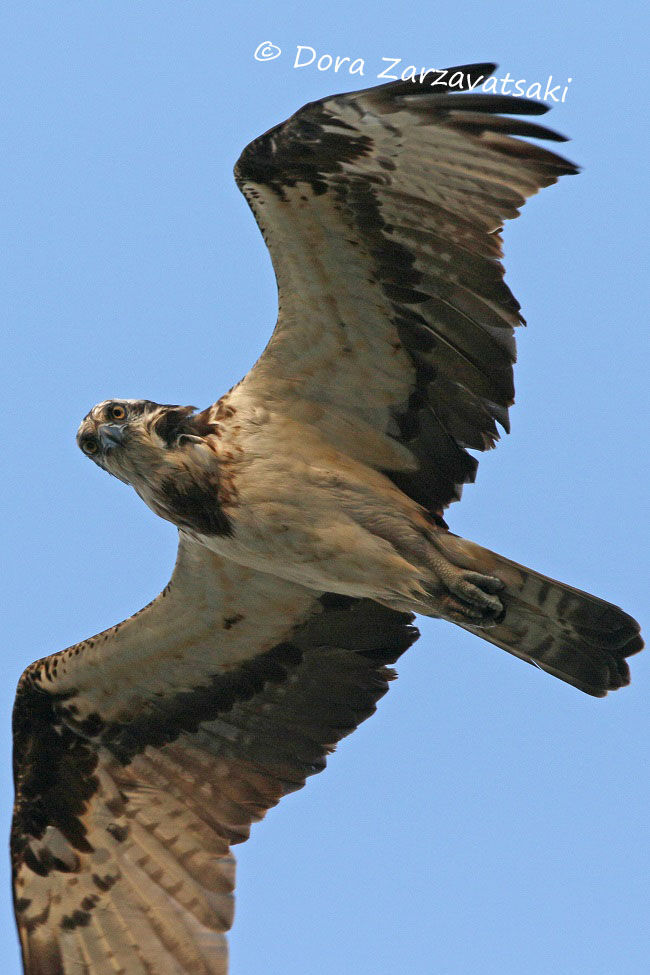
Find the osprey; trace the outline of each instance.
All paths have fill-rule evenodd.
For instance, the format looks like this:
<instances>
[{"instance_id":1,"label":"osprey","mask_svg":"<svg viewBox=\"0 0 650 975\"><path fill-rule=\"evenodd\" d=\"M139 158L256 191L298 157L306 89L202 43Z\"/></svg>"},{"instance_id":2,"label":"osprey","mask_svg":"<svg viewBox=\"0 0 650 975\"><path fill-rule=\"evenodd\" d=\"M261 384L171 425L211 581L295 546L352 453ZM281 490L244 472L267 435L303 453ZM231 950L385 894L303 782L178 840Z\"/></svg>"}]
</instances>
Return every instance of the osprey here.
<instances>
[{"instance_id":1,"label":"osprey","mask_svg":"<svg viewBox=\"0 0 650 975\"><path fill-rule=\"evenodd\" d=\"M242 382L206 410L137 400L109 400L94 407L78 428L78 446L99 466L132 486L151 509L179 528L178 558L170 583L153 602L125 622L27 667L19 682L14 714L16 800L12 836L15 905L26 973L35 975L180 973L226 975L228 930L233 918L234 863L230 846L247 838L251 823L325 765L326 754L372 712L394 674L389 666L415 641L414 612L446 619L592 695L601 696L630 682L626 658L643 647L637 622L614 605L550 579L449 532L442 512L474 478L477 462L469 451L493 447L513 401L514 327L524 320L502 277L500 228L532 194L577 169L562 157L516 137L559 140L561 135L514 116L546 112L540 103L470 92L495 66L473 65L447 71L455 92L428 76L315 101L249 144L234 171L272 254L279 289L279 320L264 354Z\"/></svg>"}]
</instances>

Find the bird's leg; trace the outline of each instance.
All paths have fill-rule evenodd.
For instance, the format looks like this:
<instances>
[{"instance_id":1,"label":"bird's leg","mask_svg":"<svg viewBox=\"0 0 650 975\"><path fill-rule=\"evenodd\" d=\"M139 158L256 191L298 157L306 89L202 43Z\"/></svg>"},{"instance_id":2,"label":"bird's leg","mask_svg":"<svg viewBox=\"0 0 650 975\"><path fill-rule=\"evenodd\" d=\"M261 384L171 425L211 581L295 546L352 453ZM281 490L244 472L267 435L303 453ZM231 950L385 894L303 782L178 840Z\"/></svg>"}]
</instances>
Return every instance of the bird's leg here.
<instances>
[{"instance_id":1,"label":"bird's leg","mask_svg":"<svg viewBox=\"0 0 650 975\"><path fill-rule=\"evenodd\" d=\"M435 527L418 511L407 514L386 504L385 498L369 493L363 485L348 481L338 475L329 475L327 483L329 491L335 490L337 500L348 515L371 535L389 542L393 549L414 568L423 569L418 585L420 592L426 592L424 604L429 612L456 622L481 626L493 625L504 617L504 606L496 594L505 588L504 582L496 576L484 571L490 567L486 562L487 551L445 530ZM422 601L418 600L412 605L422 612Z\"/></svg>"},{"instance_id":2,"label":"bird's leg","mask_svg":"<svg viewBox=\"0 0 650 975\"><path fill-rule=\"evenodd\" d=\"M456 538L444 532L433 532L429 539L432 543L428 550L427 561L442 585L431 592L436 598L436 608L441 616L454 621L482 626L491 626L501 621L505 612L503 604L496 594L505 588L504 582L496 576L480 572L463 564L462 553L456 553L454 546L448 543Z\"/></svg>"}]
</instances>

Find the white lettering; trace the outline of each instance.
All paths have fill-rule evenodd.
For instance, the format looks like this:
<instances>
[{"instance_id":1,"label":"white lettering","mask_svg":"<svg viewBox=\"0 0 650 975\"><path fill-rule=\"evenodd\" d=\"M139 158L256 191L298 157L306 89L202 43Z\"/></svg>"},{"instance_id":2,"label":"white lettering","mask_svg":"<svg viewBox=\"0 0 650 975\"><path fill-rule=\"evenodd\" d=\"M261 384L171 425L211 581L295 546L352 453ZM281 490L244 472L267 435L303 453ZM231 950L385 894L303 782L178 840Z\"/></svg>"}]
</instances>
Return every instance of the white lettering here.
<instances>
[{"instance_id":1,"label":"white lettering","mask_svg":"<svg viewBox=\"0 0 650 975\"><path fill-rule=\"evenodd\" d=\"M436 73L436 69L430 68L425 68L423 67L420 72L419 79L419 83L422 84L424 80L429 73Z\"/></svg>"},{"instance_id":2,"label":"white lettering","mask_svg":"<svg viewBox=\"0 0 650 975\"><path fill-rule=\"evenodd\" d=\"M549 75L546 82L529 82L523 78L515 80L508 71L502 78L488 77L481 75L473 76L459 69L440 69L424 66L419 69L413 64L403 65L403 58L382 57L383 66L377 75L378 79L389 81L408 81L422 85L432 76L428 83L429 87L440 87L449 91L473 91L478 89L487 94L497 94L522 97L546 101L565 102L572 78L568 78L564 87L559 84L553 84L553 76ZM297 45L293 68L315 66L320 73L333 69L335 73L347 71L351 75L366 75L366 64L364 58L354 58L326 53L318 55L316 49L309 45ZM281 53L280 49L265 41L255 50L254 57L258 60L271 60Z\"/></svg>"},{"instance_id":3,"label":"white lettering","mask_svg":"<svg viewBox=\"0 0 650 975\"><path fill-rule=\"evenodd\" d=\"M552 74L548 79L544 96L545 101L549 96L553 101L558 102L560 99L553 94L553 92L558 91L561 85L557 85L551 88Z\"/></svg>"},{"instance_id":4,"label":"white lettering","mask_svg":"<svg viewBox=\"0 0 650 975\"><path fill-rule=\"evenodd\" d=\"M307 66L313 63L316 57L316 52L314 48L309 46L298 45L297 49L296 56L293 67L296 68ZM311 51L311 56L310 60L305 62L299 63L300 57L302 51Z\"/></svg>"},{"instance_id":5,"label":"white lettering","mask_svg":"<svg viewBox=\"0 0 650 975\"><path fill-rule=\"evenodd\" d=\"M436 73L441 76L435 80L431 82L431 87L438 85L442 85L446 87L447 83L444 80L445 76L447 75L448 71L447 69L441 70L436 69Z\"/></svg>"},{"instance_id":6,"label":"white lettering","mask_svg":"<svg viewBox=\"0 0 650 975\"><path fill-rule=\"evenodd\" d=\"M398 80L397 75L390 75L385 72L392 69L396 67L402 59L400 58L385 58L385 57L381 60L385 62L387 61L391 64L376 76L379 78L385 78L389 80Z\"/></svg>"},{"instance_id":7,"label":"white lettering","mask_svg":"<svg viewBox=\"0 0 650 975\"><path fill-rule=\"evenodd\" d=\"M505 78L501 79L501 94L510 94L510 92L506 91L506 86L515 80L510 76L509 72L507 72Z\"/></svg>"},{"instance_id":8,"label":"white lettering","mask_svg":"<svg viewBox=\"0 0 650 975\"><path fill-rule=\"evenodd\" d=\"M485 79L485 75L479 75L476 81L472 82L470 74L468 77L468 84L467 86L470 91L472 90Z\"/></svg>"}]
</instances>

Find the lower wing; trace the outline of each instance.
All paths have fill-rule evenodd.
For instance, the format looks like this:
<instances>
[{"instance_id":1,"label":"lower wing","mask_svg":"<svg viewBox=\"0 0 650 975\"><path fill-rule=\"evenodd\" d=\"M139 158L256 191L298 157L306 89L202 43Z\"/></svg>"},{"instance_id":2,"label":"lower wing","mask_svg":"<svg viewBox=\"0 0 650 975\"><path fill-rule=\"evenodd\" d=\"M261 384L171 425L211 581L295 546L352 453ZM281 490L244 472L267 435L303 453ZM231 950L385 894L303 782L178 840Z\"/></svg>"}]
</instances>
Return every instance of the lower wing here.
<instances>
[{"instance_id":1,"label":"lower wing","mask_svg":"<svg viewBox=\"0 0 650 975\"><path fill-rule=\"evenodd\" d=\"M222 560L195 544L182 540L171 584L148 607L118 626L28 667L20 680L14 712L16 800L11 843L17 920L27 975L109 974L119 970L139 975L154 971L200 975L225 975L227 969L226 933L233 919L234 862L229 846L247 839L251 823L324 766L327 753L373 711L394 673L387 667L418 637L409 617L364 600L317 593Z\"/></svg>"}]
</instances>

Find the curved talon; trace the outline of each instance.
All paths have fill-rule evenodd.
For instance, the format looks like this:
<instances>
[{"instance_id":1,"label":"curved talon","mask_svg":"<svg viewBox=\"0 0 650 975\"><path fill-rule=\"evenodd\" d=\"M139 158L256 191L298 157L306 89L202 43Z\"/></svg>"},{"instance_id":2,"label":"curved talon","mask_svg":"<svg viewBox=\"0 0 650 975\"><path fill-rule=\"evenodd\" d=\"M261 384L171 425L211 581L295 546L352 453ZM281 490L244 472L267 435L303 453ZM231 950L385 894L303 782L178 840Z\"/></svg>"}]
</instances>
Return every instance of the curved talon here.
<instances>
[{"instance_id":1,"label":"curved talon","mask_svg":"<svg viewBox=\"0 0 650 975\"><path fill-rule=\"evenodd\" d=\"M455 618L465 622L470 621L484 626L493 625L502 620L505 610L502 601L494 594L505 589L504 583L496 577L459 569L456 578L445 580L449 593L443 600L445 606L454 614Z\"/></svg>"},{"instance_id":2,"label":"curved talon","mask_svg":"<svg viewBox=\"0 0 650 975\"><path fill-rule=\"evenodd\" d=\"M455 622L463 623L467 624L469 622L482 626L491 625L492 619L486 618L485 611L471 605L463 602L451 593L447 593L440 601L440 613L443 618Z\"/></svg>"},{"instance_id":3,"label":"curved talon","mask_svg":"<svg viewBox=\"0 0 650 975\"><path fill-rule=\"evenodd\" d=\"M501 591L506 588L505 583L500 579L494 576L487 575L472 571L468 571L463 573L463 578L467 581L474 584L486 593L495 593Z\"/></svg>"},{"instance_id":4,"label":"curved talon","mask_svg":"<svg viewBox=\"0 0 650 975\"><path fill-rule=\"evenodd\" d=\"M443 615L457 622L488 626L502 621L505 615L505 609L501 600L496 594L506 589L506 583L496 576L487 574L455 564L449 557L439 537L435 536L432 540L437 551L430 551L429 562L443 588L442 594L439 589L437 595ZM446 536L441 540L448 541Z\"/></svg>"}]
</instances>

